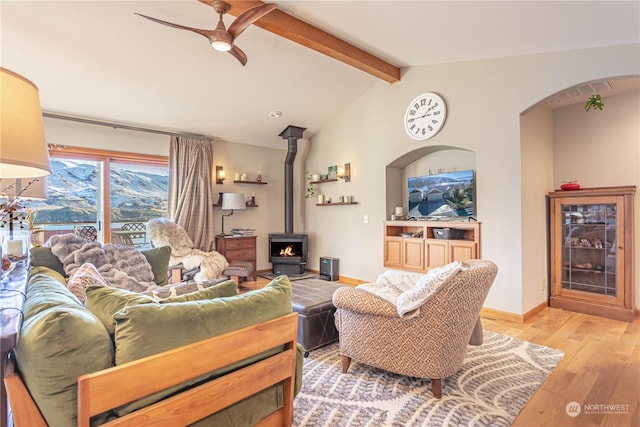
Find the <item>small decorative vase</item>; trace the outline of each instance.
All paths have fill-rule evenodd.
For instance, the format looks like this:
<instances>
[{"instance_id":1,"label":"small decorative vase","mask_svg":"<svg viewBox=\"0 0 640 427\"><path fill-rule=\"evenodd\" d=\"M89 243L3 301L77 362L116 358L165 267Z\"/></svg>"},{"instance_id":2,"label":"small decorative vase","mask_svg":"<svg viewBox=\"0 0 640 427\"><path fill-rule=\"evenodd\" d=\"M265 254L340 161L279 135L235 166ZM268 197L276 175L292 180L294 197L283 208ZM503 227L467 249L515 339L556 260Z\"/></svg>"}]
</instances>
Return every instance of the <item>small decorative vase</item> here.
<instances>
[{"instance_id":1,"label":"small decorative vase","mask_svg":"<svg viewBox=\"0 0 640 427\"><path fill-rule=\"evenodd\" d=\"M318 195L318 204L324 204L325 199L324 196L325 195Z\"/></svg>"}]
</instances>

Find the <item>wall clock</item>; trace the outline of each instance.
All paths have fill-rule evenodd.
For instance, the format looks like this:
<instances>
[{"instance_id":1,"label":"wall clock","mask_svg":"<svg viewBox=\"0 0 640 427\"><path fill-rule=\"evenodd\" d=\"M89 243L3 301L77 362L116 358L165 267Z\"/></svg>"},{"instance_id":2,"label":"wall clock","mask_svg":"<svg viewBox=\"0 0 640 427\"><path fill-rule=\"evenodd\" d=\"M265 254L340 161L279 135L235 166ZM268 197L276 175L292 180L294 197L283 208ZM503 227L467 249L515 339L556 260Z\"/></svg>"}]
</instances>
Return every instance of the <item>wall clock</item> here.
<instances>
[{"instance_id":1,"label":"wall clock","mask_svg":"<svg viewBox=\"0 0 640 427\"><path fill-rule=\"evenodd\" d=\"M436 135L440 130L445 122L447 111L445 102L442 97L434 93L423 93L412 100L407 109L404 118L404 124L407 134L412 138L418 140L426 140Z\"/></svg>"}]
</instances>

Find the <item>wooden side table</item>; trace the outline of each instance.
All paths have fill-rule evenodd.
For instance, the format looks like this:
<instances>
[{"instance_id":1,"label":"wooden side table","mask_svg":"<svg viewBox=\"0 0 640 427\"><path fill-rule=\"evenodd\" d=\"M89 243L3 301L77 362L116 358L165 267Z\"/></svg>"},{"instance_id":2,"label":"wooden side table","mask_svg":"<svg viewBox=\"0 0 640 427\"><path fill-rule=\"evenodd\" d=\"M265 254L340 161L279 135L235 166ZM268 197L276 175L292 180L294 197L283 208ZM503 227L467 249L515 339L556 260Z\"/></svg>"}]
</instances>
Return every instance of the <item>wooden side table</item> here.
<instances>
[{"instance_id":1,"label":"wooden side table","mask_svg":"<svg viewBox=\"0 0 640 427\"><path fill-rule=\"evenodd\" d=\"M230 263L237 261L243 261L250 262L253 266L252 280L256 282L256 236L216 236L216 251L222 254L227 260Z\"/></svg>"}]
</instances>

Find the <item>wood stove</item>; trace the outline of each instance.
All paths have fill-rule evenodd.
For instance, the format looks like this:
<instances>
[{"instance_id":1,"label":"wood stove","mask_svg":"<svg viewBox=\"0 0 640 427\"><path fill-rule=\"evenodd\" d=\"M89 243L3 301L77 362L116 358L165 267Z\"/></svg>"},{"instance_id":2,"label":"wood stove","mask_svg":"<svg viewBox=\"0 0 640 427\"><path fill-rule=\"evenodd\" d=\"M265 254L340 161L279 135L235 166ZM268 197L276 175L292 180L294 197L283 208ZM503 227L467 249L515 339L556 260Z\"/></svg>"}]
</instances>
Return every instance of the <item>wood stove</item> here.
<instances>
[{"instance_id":1,"label":"wood stove","mask_svg":"<svg viewBox=\"0 0 640 427\"><path fill-rule=\"evenodd\" d=\"M308 250L308 235L303 233L294 233L293 220L293 165L297 152L297 140L301 138L305 129L295 126L290 125L279 135L284 139L288 139L288 148L284 166L285 206L285 228L284 233L273 233L269 234L269 260L272 264L272 274L300 275L305 273Z\"/></svg>"},{"instance_id":2,"label":"wood stove","mask_svg":"<svg viewBox=\"0 0 640 427\"><path fill-rule=\"evenodd\" d=\"M272 270L273 274L299 275L304 273L306 268L308 248L308 236L305 234L271 233L269 236L269 260L272 264Z\"/></svg>"}]
</instances>

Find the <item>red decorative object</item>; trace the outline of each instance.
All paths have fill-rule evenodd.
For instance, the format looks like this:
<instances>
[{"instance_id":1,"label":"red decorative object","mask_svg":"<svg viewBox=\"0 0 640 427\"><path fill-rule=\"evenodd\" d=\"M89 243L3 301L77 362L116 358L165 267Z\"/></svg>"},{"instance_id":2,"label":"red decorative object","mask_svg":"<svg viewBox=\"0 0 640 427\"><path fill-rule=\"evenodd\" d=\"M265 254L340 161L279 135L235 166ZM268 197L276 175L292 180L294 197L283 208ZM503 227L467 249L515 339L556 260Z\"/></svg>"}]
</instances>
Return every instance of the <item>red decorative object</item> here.
<instances>
[{"instance_id":1,"label":"red decorative object","mask_svg":"<svg viewBox=\"0 0 640 427\"><path fill-rule=\"evenodd\" d=\"M566 191L570 191L579 190L580 188L580 184L576 182L566 182L568 183L564 183L560 186L561 190Z\"/></svg>"}]
</instances>

